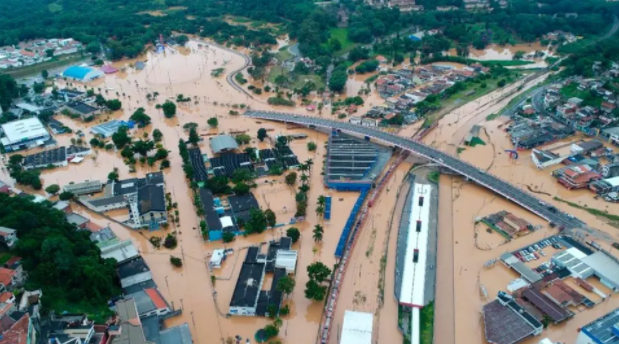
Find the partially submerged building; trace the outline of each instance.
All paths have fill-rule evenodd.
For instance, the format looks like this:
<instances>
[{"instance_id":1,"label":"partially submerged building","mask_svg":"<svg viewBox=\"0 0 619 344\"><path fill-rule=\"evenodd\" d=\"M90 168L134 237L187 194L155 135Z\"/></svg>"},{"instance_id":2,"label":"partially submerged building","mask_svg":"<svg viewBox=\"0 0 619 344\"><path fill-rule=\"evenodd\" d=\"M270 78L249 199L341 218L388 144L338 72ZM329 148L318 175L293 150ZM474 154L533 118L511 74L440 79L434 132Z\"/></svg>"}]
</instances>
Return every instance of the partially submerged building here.
<instances>
[{"instance_id":1,"label":"partially submerged building","mask_svg":"<svg viewBox=\"0 0 619 344\"><path fill-rule=\"evenodd\" d=\"M124 223L133 228L137 229L146 227L152 230L158 229L161 224L167 223L167 218L164 177L162 172L148 173L145 178L134 178L118 181L113 181L105 196L93 199L81 198L80 201L90 209L99 212L105 212L111 210L129 207L130 219Z\"/></svg>"},{"instance_id":2,"label":"partially submerged building","mask_svg":"<svg viewBox=\"0 0 619 344\"><path fill-rule=\"evenodd\" d=\"M277 288L278 281L283 277L294 271L296 267L296 251L290 249L293 241L287 237L283 237L278 241L273 241L269 242L266 255L260 252L260 247L249 247L236 284L230 304L229 312L231 315L252 316L268 316L270 306L275 307L276 311L279 312L283 295ZM266 273L273 273L270 289L262 289Z\"/></svg>"},{"instance_id":3,"label":"partially submerged building","mask_svg":"<svg viewBox=\"0 0 619 344\"><path fill-rule=\"evenodd\" d=\"M0 142L6 151L9 152L27 149L45 145L47 141L51 140L51 136L39 119L35 117L6 123L1 125L2 132L4 136L0 138Z\"/></svg>"},{"instance_id":4,"label":"partially submerged building","mask_svg":"<svg viewBox=\"0 0 619 344\"><path fill-rule=\"evenodd\" d=\"M582 327L574 344L619 344L619 331L618 327L619 321L619 309L616 309L601 317Z\"/></svg>"},{"instance_id":5,"label":"partially submerged building","mask_svg":"<svg viewBox=\"0 0 619 344\"><path fill-rule=\"evenodd\" d=\"M343 325L339 344L372 344L373 313L360 312L345 310Z\"/></svg>"},{"instance_id":6,"label":"partially submerged building","mask_svg":"<svg viewBox=\"0 0 619 344\"><path fill-rule=\"evenodd\" d=\"M543 329L543 324L534 317L517 303L512 296L499 291L497 298L493 301L483 306L482 311L485 326L484 331L486 340L491 344L513 344L518 343L530 337L536 336L542 333Z\"/></svg>"}]
</instances>

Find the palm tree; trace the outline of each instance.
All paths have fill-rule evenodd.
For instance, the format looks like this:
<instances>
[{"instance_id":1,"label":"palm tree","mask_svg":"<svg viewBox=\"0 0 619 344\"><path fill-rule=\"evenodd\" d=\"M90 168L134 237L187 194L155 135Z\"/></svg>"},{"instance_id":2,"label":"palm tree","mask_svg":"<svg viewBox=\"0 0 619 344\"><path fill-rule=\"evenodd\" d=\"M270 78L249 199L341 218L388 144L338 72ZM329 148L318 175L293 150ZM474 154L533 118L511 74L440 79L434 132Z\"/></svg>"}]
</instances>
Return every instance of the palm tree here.
<instances>
[{"instance_id":1,"label":"palm tree","mask_svg":"<svg viewBox=\"0 0 619 344\"><path fill-rule=\"evenodd\" d=\"M309 170L309 166L305 164L301 163L300 163L298 167L299 170L303 172L305 172Z\"/></svg>"},{"instance_id":2,"label":"palm tree","mask_svg":"<svg viewBox=\"0 0 619 344\"><path fill-rule=\"evenodd\" d=\"M305 183L306 185L306 181L307 182L309 178L308 177L305 173L303 173L300 178L300 179L304 185Z\"/></svg>"},{"instance_id":3,"label":"palm tree","mask_svg":"<svg viewBox=\"0 0 619 344\"><path fill-rule=\"evenodd\" d=\"M324 207L319 205L318 207L317 205L316 211L315 209L317 215L320 216L322 216L324 213Z\"/></svg>"},{"instance_id":4,"label":"palm tree","mask_svg":"<svg viewBox=\"0 0 619 344\"><path fill-rule=\"evenodd\" d=\"M326 203L326 197L324 195L320 195L318 198L317 204L320 206L324 207Z\"/></svg>"},{"instance_id":5,"label":"palm tree","mask_svg":"<svg viewBox=\"0 0 619 344\"><path fill-rule=\"evenodd\" d=\"M307 166L310 171L313 164L313 160L310 158L311 159L307 159L305 162L305 166L306 164Z\"/></svg>"},{"instance_id":6,"label":"palm tree","mask_svg":"<svg viewBox=\"0 0 619 344\"><path fill-rule=\"evenodd\" d=\"M322 226L318 225L316 225L313 231L313 238L315 241L316 242L321 242L323 238L323 235L324 231Z\"/></svg>"},{"instance_id":7,"label":"palm tree","mask_svg":"<svg viewBox=\"0 0 619 344\"><path fill-rule=\"evenodd\" d=\"M308 192L310 188L309 185L305 184L303 184L299 187L299 191L304 193Z\"/></svg>"}]
</instances>

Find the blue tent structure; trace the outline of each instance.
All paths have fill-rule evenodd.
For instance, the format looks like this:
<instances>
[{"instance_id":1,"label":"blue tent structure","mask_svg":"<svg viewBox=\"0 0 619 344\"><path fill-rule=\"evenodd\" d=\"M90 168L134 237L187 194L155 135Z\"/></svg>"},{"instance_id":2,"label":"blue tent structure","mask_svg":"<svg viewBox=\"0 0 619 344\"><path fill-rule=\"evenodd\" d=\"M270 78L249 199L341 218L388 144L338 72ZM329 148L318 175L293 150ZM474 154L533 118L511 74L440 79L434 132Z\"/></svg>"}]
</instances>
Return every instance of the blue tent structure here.
<instances>
[{"instance_id":1,"label":"blue tent structure","mask_svg":"<svg viewBox=\"0 0 619 344\"><path fill-rule=\"evenodd\" d=\"M89 67L79 66L71 66L62 72L62 77L72 79L78 81L87 82L104 76L104 72Z\"/></svg>"}]
</instances>

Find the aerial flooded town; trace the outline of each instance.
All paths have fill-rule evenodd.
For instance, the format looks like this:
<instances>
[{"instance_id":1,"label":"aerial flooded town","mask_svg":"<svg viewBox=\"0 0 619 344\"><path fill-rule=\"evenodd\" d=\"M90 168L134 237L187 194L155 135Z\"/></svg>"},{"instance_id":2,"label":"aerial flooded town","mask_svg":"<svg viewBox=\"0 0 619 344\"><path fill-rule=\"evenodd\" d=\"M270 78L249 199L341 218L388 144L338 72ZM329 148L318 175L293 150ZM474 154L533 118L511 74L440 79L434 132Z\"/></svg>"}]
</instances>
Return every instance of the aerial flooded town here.
<instances>
[{"instance_id":1,"label":"aerial flooded town","mask_svg":"<svg viewBox=\"0 0 619 344\"><path fill-rule=\"evenodd\" d=\"M85 6L73 0L11 4L0 2L0 344L247 344L251 343L338 344L619 344L619 38L619 4L601 0L531 2L527 0L399 1L331 1L233 2L145 0L121 4L105 0Z\"/></svg>"}]
</instances>

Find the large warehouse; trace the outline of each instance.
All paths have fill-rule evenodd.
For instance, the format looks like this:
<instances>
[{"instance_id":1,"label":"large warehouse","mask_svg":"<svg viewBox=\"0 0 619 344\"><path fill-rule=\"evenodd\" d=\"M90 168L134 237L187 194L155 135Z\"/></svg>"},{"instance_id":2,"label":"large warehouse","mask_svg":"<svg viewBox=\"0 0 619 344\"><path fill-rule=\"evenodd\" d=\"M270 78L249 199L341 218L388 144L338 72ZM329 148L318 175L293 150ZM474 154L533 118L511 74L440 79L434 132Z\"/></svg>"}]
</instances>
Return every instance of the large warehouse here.
<instances>
[{"instance_id":1,"label":"large warehouse","mask_svg":"<svg viewBox=\"0 0 619 344\"><path fill-rule=\"evenodd\" d=\"M619 309L616 309L607 314L582 327L575 344L596 344L600 343L611 344L619 344L619 331L616 326L619 322Z\"/></svg>"},{"instance_id":2,"label":"large warehouse","mask_svg":"<svg viewBox=\"0 0 619 344\"><path fill-rule=\"evenodd\" d=\"M211 138L210 143L211 148L214 154L218 154L235 150L239 147L236 141L232 136L228 135L219 135Z\"/></svg>"},{"instance_id":3,"label":"large warehouse","mask_svg":"<svg viewBox=\"0 0 619 344\"><path fill-rule=\"evenodd\" d=\"M1 126L4 136L0 140L2 144L7 152L33 148L37 146L43 146L45 142L51 139L50 135L38 118L29 118L6 123Z\"/></svg>"},{"instance_id":4,"label":"large warehouse","mask_svg":"<svg viewBox=\"0 0 619 344\"><path fill-rule=\"evenodd\" d=\"M102 71L93 69L93 68L81 66L71 66L62 73L62 77L79 81L84 82L88 82L104 76L104 74Z\"/></svg>"}]
</instances>

